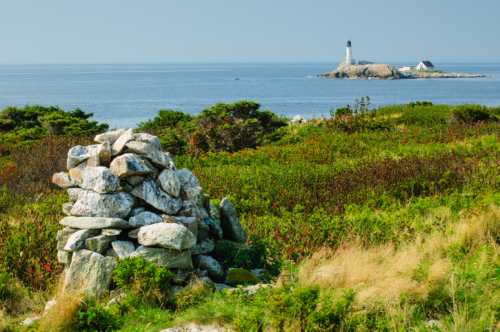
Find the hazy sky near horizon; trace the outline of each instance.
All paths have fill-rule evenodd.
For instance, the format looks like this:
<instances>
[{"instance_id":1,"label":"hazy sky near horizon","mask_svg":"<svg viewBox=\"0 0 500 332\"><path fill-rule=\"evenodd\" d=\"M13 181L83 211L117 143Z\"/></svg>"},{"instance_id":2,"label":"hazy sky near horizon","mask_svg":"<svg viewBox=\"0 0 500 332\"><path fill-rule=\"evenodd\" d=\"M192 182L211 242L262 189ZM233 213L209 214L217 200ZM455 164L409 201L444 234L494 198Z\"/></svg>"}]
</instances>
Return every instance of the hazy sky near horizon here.
<instances>
[{"instance_id":1,"label":"hazy sky near horizon","mask_svg":"<svg viewBox=\"0 0 500 332\"><path fill-rule=\"evenodd\" d=\"M6 0L0 2L0 63L129 63L152 62L248 62L259 61L282 62L337 61L343 57L346 39L352 39L354 58L392 62L428 59L435 61L466 62L500 62L500 0L378 0L339 1L335 0L209 0L89 0L81 1L59 0Z\"/></svg>"}]
</instances>

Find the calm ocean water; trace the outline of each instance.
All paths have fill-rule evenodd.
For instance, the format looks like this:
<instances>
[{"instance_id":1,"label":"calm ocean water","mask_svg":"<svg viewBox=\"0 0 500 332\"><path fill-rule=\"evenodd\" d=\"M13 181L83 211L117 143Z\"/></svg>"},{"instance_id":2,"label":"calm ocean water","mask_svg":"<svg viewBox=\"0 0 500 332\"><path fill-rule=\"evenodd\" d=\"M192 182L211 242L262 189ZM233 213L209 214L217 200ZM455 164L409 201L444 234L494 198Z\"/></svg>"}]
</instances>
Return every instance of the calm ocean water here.
<instances>
[{"instance_id":1,"label":"calm ocean water","mask_svg":"<svg viewBox=\"0 0 500 332\"><path fill-rule=\"evenodd\" d=\"M317 74L332 70L337 66L333 63L317 63L313 64L141 64L119 65L0 65L0 108L10 105L42 104L47 105L58 105L66 109L79 108L92 113L97 120L107 122L113 127L135 126L140 121L152 118L160 108L173 108L194 114L215 103L249 99L259 101L264 107L281 114L290 116L299 114L309 118L328 114L330 109L352 103L355 98L370 96L373 105L404 103L417 100L428 100L438 103L477 103L491 105L500 105L500 64L436 64L438 68L449 71L471 72L486 74L487 78L473 79L410 80L381 81L377 80L332 80L317 78Z\"/></svg>"}]
</instances>

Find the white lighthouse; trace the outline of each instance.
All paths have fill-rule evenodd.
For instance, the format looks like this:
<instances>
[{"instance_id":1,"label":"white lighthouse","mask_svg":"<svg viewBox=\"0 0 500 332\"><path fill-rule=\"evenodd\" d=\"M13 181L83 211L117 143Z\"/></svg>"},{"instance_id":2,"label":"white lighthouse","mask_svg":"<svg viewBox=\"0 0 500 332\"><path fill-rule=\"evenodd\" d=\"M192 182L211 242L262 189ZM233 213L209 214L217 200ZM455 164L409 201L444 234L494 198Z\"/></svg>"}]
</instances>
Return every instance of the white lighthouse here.
<instances>
[{"instance_id":1,"label":"white lighthouse","mask_svg":"<svg viewBox=\"0 0 500 332\"><path fill-rule=\"evenodd\" d=\"M346 49L346 53L345 64L350 65L354 64L354 61L352 57L352 45L350 40L347 41Z\"/></svg>"}]
</instances>

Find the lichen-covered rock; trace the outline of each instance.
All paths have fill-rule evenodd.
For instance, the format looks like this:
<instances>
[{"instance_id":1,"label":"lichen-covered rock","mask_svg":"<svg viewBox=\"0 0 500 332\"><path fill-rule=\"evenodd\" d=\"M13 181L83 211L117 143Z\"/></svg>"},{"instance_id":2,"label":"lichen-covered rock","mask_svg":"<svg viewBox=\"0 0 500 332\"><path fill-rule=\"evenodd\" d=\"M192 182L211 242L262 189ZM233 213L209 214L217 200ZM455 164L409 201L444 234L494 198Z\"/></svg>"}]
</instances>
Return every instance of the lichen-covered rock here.
<instances>
[{"instance_id":1,"label":"lichen-covered rock","mask_svg":"<svg viewBox=\"0 0 500 332\"><path fill-rule=\"evenodd\" d=\"M116 254L119 259L123 259L127 258L135 251L135 247L132 241L123 241L117 240L112 242L111 241L111 245L113 250Z\"/></svg>"},{"instance_id":2,"label":"lichen-covered rock","mask_svg":"<svg viewBox=\"0 0 500 332\"><path fill-rule=\"evenodd\" d=\"M118 177L113 174L109 169L105 167L100 166L98 167L85 167L82 172L82 176L80 186L81 188L91 190L98 193L108 193L113 192L118 190L120 185Z\"/></svg>"},{"instance_id":3,"label":"lichen-covered rock","mask_svg":"<svg viewBox=\"0 0 500 332\"><path fill-rule=\"evenodd\" d=\"M130 194L122 192L105 194L101 194L88 190L79 194L78 198L71 210L71 214L75 216L101 217L124 218L128 216L134 204L134 199Z\"/></svg>"},{"instance_id":4,"label":"lichen-covered rock","mask_svg":"<svg viewBox=\"0 0 500 332\"><path fill-rule=\"evenodd\" d=\"M143 211L145 212L141 212L136 215L129 218L129 224L133 227L135 228L154 224L163 222L163 221L162 217L152 212L148 211Z\"/></svg>"},{"instance_id":5,"label":"lichen-covered rock","mask_svg":"<svg viewBox=\"0 0 500 332\"><path fill-rule=\"evenodd\" d=\"M114 143L127 129L117 129L115 130L106 132L95 136L94 141L98 143L108 143L112 146Z\"/></svg>"},{"instance_id":6,"label":"lichen-covered rock","mask_svg":"<svg viewBox=\"0 0 500 332\"><path fill-rule=\"evenodd\" d=\"M62 212L66 215L71 215L71 210L73 206L73 203L71 202L66 202L68 203L63 203L62 208Z\"/></svg>"},{"instance_id":7,"label":"lichen-covered rock","mask_svg":"<svg viewBox=\"0 0 500 332\"><path fill-rule=\"evenodd\" d=\"M133 129L129 128L124 131L115 141L112 145L111 151L113 156L120 154L125 147L126 144L133 139Z\"/></svg>"},{"instance_id":8,"label":"lichen-covered rock","mask_svg":"<svg viewBox=\"0 0 500 332\"><path fill-rule=\"evenodd\" d=\"M164 169L160 174L158 178L159 181L163 190L170 195L174 197L179 197L181 188L181 183L176 171L169 169Z\"/></svg>"},{"instance_id":9,"label":"lichen-covered rock","mask_svg":"<svg viewBox=\"0 0 500 332\"><path fill-rule=\"evenodd\" d=\"M81 229L71 234L68 239L64 248L65 251L73 252L84 248L86 239L93 236L97 235L101 231L94 229Z\"/></svg>"},{"instance_id":10,"label":"lichen-covered rock","mask_svg":"<svg viewBox=\"0 0 500 332\"><path fill-rule=\"evenodd\" d=\"M80 188L70 188L66 190L70 201L74 203L75 202L78 200L79 195L85 192L86 191Z\"/></svg>"},{"instance_id":11,"label":"lichen-covered rock","mask_svg":"<svg viewBox=\"0 0 500 332\"><path fill-rule=\"evenodd\" d=\"M72 180L67 172L59 172L52 175L52 183L63 189L72 187L76 186L76 183Z\"/></svg>"},{"instance_id":12,"label":"lichen-covered rock","mask_svg":"<svg viewBox=\"0 0 500 332\"><path fill-rule=\"evenodd\" d=\"M134 188L131 192L131 194L143 200L148 204L161 211L172 215L177 213L182 207L182 203L180 199L172 197L160 189L156 182L152 180L147 180L142 183Z\"/></svg>"},{"instance_id":13,"label":"lichen-covered rock","mask_svg":"<svg viewBox=\"0 0 500 332\"><path fill-rule=\"evenodd\" d=\"M220 282L224 281L224 271L220 263L211 256L203 255L197 255L194 259L195 266L200 269L207 271L209 277L216 282Z\"/></svg>"},{"instance_id":14,"label":"lichen-covered rock","mask_svg":"<svg viewBox=\"0 0 500 332\"><path fill-rule=\"evenodd\" d=\"M212 324L208 325L204 325L196 323L190 323L180 326L173 327L159 331L162 332L230 332L234 330L218 325Z\"/></svg>"},{"instance_id":15,"label":"lichen-covered rock","mask_svg":"<svg viewBox=\"0 0 500 332\"><path fill-rule=\"evenodd\" d=\"M127 221L119 218L92 217L81 217L69 216L62 219L59 223L64 226L70 227L76 229L94 229L115 228L122 229L131 228Z\"/></svg>"},{"instance_id":16,"label":"lichen-covered rock","mask_svg":"<svg viewBox=\"0 0 500 332\"><path fill-rule=\"evenodd\" d=\"M101 297L108 292L113 270L116 265L116 259L111 257L106 257L98 253L87 250L79 250L74 253L72 259L71 263L65 275L63 287L65 291L81 291L89 297Z\"/></svg>"},{"instance_id":17,"label":"lichen-covered rock","mask_svg":"<svg viewBox=\"0 0 500 332\"><path fill-rule=\"evenodd\" d=\"M179 169L176 173L181 183L181 191L183 195L183 199L195 202L196 206L202 206L203 198L203 191L200 185L198 180L190 170L186 169Z\"/></svg>"},{"instance_id":18,"label":"lichen-covered rock","mask_svg":"<svg viewBox=\"0 0 500 332\"><path fill-rule=\"evenodd\" d=\"M79 165L88 160L90 161L86 164L89 166L97 166L104 165L108 163L111 156L111 150L109 144L96 144L87 146L83 146L79 145L71 148L68 152L67 165L67 169L69 170Z\"/></svg>"},{"instance_id":19,"label":"lichen-covered rock","mask_svg":"<svg viewBox=\"0 0 500 332\"><path fill-rule=\"evenodd\" d=\"M226 283L233 286L239 285L243 285L256 284L260 282L260 280L248 270L241 268L229 268L226 278Z\"/></svg>"},{"instance_id":20,"label":"lichen-covered rock","mask_svg":"<svg viewBox=\"0 0 500 332\"><path fill-rule=\"evenodd\" d=\"M225 238L238 242L244 243L246 240L246 234L241 225L235 208L228 198L223 198L220 204L222 226Z\"/></svg>"},{"instance_id":21,"label":"lichen-covered rock","mask_svg":"<svg viewBox=\"0 0 500 332\"><path fill-rule=\"evenodd\" d=\"M57 247L58 250L63 250L70 236L74 233L80 229L68 227L64 227L64 228L58 231L57 231L56 235Z\"/></svg>"},{"instance_id":22,"label":"lichen-covered rock","mask_svg":"<svg viewBox=\"0 0 500 332\"><path fill-rule=\"evenodd\" d=\"M110 169L113 174L121 178L140 175L147 175L153 173L153 170L145 161L134 154L130 153L125 154L121 155L114 158L110 165Z\"/></svg>"},{"instance_id":23,"label":"lichen-covered rock","mask_svg":"<svg viewBox=\"0 0 500 332\"><path fill-rule=\"evenodd\" d=\"M62 264L66 265L70 264L71 260L72 253L64 250L58 250L57 255L57 261Z\"/></svg>"},{"instance_id":24,"label":"lichen-covered rock","mask_svg":"<svg viewBox=\"0 0 500 332\"><path fill-rule=\"evenodd\" d=\"M111 242L116 239L116 236L110 236L101 234L101 235L96 236L88 238L85 241L85 245L86 249L103 254L107 251Z\"/></svg>"},{"instance_id":25,"label":"lichen-covered rock","mask_svg":"<svg viewBox=\"0 0 500 332\"><path fill-rule=\"evenodd\" d=\"M180 250L184 250L193 247L196 243L196 236L191 233L186 227L180 224L172 223L159 223L141 227L138 234L138 242L144 246L156 246L169 249Z\"/></svg>"},{"instance_id":26,"label":"lichen-covered rock","mask_svg":"<svg viewBox=\"0 0 500 332\"><path fill-rule=\"evenodd\" d=\"M163 215L162 220L166 223L175 223L183 225L191 231L191 233L197 237L198 233L198 219L194 217L174 216L167 215Z\"/></svg>"},{"instance_id":27,"label":"lichen-covered rock","mask_svg":"<svg viewBox=\"0 0 500 332\"><path fill-rule=\"evenodd\" d=\"M158 147L153 144L144 142L136 141L129 141L126 145L128 151L143 156L150 161L155 165L161 168L166 168L175 169L175 166L169 153L161 151Z\"/></svg>"},{"instance_id":28,"label":"lichen-covered rock","mask_svg":"<svg viewBox=\"0 0 500 332\"><path fill-rule=\"evenodd\" d=\"M135 252L130 255L130 257L141 257L158 265L161 266L173 269L189 270L193 269L192 259L189 251L182 251L160 248L139 246Z\"/></svg>"},{"instance_id":29,"label":"lichen-covered rock","mask_svg":"<svg viewBox=\"0 0 500 332\"><path fill-rule=\"evenodd\" d=\"M154 147L159 150L161 149L161 144L160 139L156 136L146 133L135 133L133 136L133 141L136 141L150 144Z\"/></svg>"},{"instance_id":30,"label":"lichen-covered rock","mask_svg":"<svg viewBox=\"0 0 500 332\"><path fill-rule=\"evenodd\" d=\"M215 248L215 241L209 238L197 244L191 249L192 256L193 255L197 255L208 254L212 252Z\"/></svg>"}]
</instances>

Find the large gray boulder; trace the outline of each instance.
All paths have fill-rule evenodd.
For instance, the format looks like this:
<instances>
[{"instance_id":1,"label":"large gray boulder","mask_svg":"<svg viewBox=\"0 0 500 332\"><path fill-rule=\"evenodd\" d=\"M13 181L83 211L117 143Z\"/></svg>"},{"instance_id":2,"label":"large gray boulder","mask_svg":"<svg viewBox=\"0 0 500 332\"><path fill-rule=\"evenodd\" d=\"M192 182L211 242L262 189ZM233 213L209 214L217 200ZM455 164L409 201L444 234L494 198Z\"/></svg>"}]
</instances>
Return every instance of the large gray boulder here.
<instances>
[{"instance_id":1,"label":"large gray boulder","mask_svg":"<svg viewBox=\"0 0 500 332\"><path fill-rule=\"evenodd\" d=\"M76 186L76 183L72 180L67 172L59 172L53 174L51 182L59 187L64 189Z\"/></svg>"},{"instance_id":2,"label":"large gray boulder","mask_svg":"<svg viewBox=\"0 0 500 332\"><path fill-rule=\"evenodd\" d=\"M160 139L156 136L146 133L135 133L133 136L133 141L136 141L144 143L148 143L158 150L161 150L161 144Z\"/></svg>"},{"instance_id":3,"label":"large gray boulder","mask_svg":"<svg viewBox=\"0 0 500 332\"><path fill-rule=\"evenodd\" d=\"M125 241L117 240L110 243L114 251L119 259L123 259L127 258L135 251L135 247L134 243L130 241Z\"/></svg>"},{"instance_id":4,"label":"large gray boulder","mask_svg":"<svg viewBox=\"0 0 500 332\"><path fill-rule=\"evenodd\" d=\"M164 169L160 174L158 178L159 181L163 190L170 195L174 197L179 197L181 188L181 183L176 171L174 170L168 169Z\"/></svg>"},{"instance_id":5,"label":"large gray boulder","mask_svg":"<svg viewBox=\"0 0 500 332\"><path fill-rule=\"evenodd\" d=\"M129 224L133 227L135 228L154 224L163 222L163 221L162 217L152 212L146 211L142 212L141 212L136 215L129 218Z\"/></svg>"},{"instance_id":6,"label":"large gray boulder","mask_svg":"<svg viewBox=\"0 0 500 332\"><path fill-rule=\"evenodd\" d=\"M102 234L100 235L88 238L85 241L85 245L86 249L103 254L104 254L109 247L110 243L117 238L115 237L117 236L110 236Z\"/></svg>"},{"instance_id":7,"label":"large gray boulder","mask_svg":"<svg viewBox=\"0 0 500 332\"><path fill-rule=\"evenodd\" d=\"M113 270L116 265L116 259L111 257L106 257L98 253L87 250L80 250L73 253L72 261L65 275L63 287L65 291L81 291L89 297L102 297L108 292Z\"/></svg>"},{"instance_id":8,"label":"large gray boulder","mask_svg":"<svg viewBox=\"0 0 500 332\"><path fill-rule=\"evenodd\" d=\"M95 136L94 141L98 143L107 143L111 145L111 147L114 143L127 129L117 129L115 130L106 132Z\"/></svg>"},{"instance_id":9,"label":"large gray boulder","mask_svg":"<svg viewBox=\"0 0 500 332\"><path fill-rule=\"evenodd\" d=\"M67 169L69 170L83 163L83 162L87 162L87 166L95 166L106 165L109 161L111 157L111 149L108 143L102 144L97 144L85 146L78 145L71 148L68 152L67 165Z\"/></svg>"},{"instance_id":10,"label":"large gray boulder","mask_svg":"<svg viewBox=\"0 0 500 332\"><path fill-rule=\"evenodd\" d=\"M112 172L106 167L99 166L97 167L85 167L82 172L82 180L80 184L80 188L91 190L98 193L106 193L113 192L118 190L120 185L118 177L112 174Z\"/></svg>"},{"instance_id":11,"label":"large gray boulder","mask_svg":"<svg viewBox=\"0 0 500 332\"><path fill-rule=\"evenodd\" d=\"M202 270L206 270L209 277L213 280L217 282L224 282L224 271L221 265L217 260L210 256L204 255L195 256L194 262L196 267Z\"/></svg>"},{"instance_id":12,"label":"large gray boulder","mask_svg":"<svg viewBox=\"0 0 500 332\"><path fill-rule=\"evenodd\" d=\"M121 229L132 228L127 221L119 218L92 217L81 217L69 216L62 219L59 223L64 226L74 229L95 229L116 228Z\"/></svg>"},{"instance_id":13,"label":"large gray boulder","mask_svg":"<svg viewBox=\"0 0 500 332\"><path fill-rule=\"evenodd\" d=\"M94 229L82 229L77 231L70 235L63 249L69 252L73 252L84 248L86 239L87 239L96 235L101 231Z\"/></svg>"},{"instance_id":14,"label":"large gray boulder","mask_svg":"<svg viewBox=\"0 0 500 332\"><path fill-rule=\"evenodd\" d=\"M162 217L164 222L169 223L175 223L180 224L184 226L188 229L197 237L198 235L198 219L195 217L175 216L163 215Z\"/></svg>"},{"instance_id":15,"label":"large gray boulder","mask_svg":"<svg viewBox=\"0 0 500 332\"><path fill-rule=\"evenodd\" d=\"M134 204L134 199L130 194L123 192L104 194L97 193L92 191L86 191L79 194L78 198L71 210L71 214L75 216L101 217L124 218L128 216Z\"/></svg>"},{"instance_id":16,"label":"large gray boulder","mask_svg":"<svg viewBox=\"0 0 500 332\"><path fill-rule=\"evenodd\" d=\"M112 145L111 151L113 156L120 154L125 147L126 144L133 139L133 129L129 128L124 131L115 141Z\"/></svg>"},{"instance_id":17,"label":"large gray boulder","mask_svg":"<svg viewBox=\"0 0 500 332\"><path fill-rule=\"evenodd\" d=\"M132 190L131 194L143 200L148 204L159 210L168 214L176 214L180 210L182 206L182 202L180 199L172 197L160 189L154 180L148 180L143 182Z\"/></svg>"},{"instance_id":18,"label":"large gray boulder","mask_svg":"<svg viewBox=\"0 0 500 332\"><path fill-rule=\"evenodd\" d=\"M128 151L143 156L150 161L156 166L163 168L168 168L175 169L175 166L169 153L161 151L156 145L147 142L133 141L129 141L126 145Z\"/></svg>"},{"instance_id":19,"label":"large gray boulder","mask_svg":"<svg viewBox=\"0 0 500 332\"><path fill-rule=\"evenodd\" d=\"M144 246L155 246L169 249L180 250L184 250L193 247L196 243L196 236L192 233L183 225L174 223L159 223L141 227L138 234L138 242Z\"/></svg>"},{"instance_id":20,"label":"large gray boulder","mask_svg":"<svg viewBox=\"0 0 500 332\"><path fill-rule=\"evenodd\" d=\"M130 257L141 257L158 265L161 266L173 269L189 270L193 269L192 259L189 250L182 251L160 248L139 246L135 252L130 255Z\"/></svg>"},{"instance_id":21,"label":"large gray boulder","mask_svg":"<svg viewBox=\"0 0 500 332\"><path fill-rule=\"evenodd\" d=\"M243 243L246 241L246 234L241 225L234 205L230 202L228 198L223 198L220 204L222 226L225 238L238 242Z\"/></svg>"},{"instance_id":22,"label":"large gray boulder","mask_svg":"<svg viewBox=\"0 0 500 332\"><path fill-rule=\"evenodd\" d=\"M113 174L121 178L139 175L147 175L153 173L154 170L150 167L149 167L145 161L134 154L127 153L114 158L110 165L110 169Z\"/></svg>"},{"instance_id":23,"label":"large gray boulder","mask_svg":"<svg viewBox=\"0 0 500 332\"><path fill-rule=\"evenodd\" d=\"M196 244L191 250L192 255L199 255L208 254L212 252L215 248L215 241L209 238Z\"/></svg>"},{"instance_id":24,"label":"large gray boulder","mask_svg":"<svg viewBox=\"0 0 500 332\"><path fill-rule=\"evenodd\" d=\"M190 170L186 169L179 169L176 173L180 181L183 195L183 199L188 200L194 202L198 206L202 206L203 195L203 191L200 185L198 180Z\"/></svg>"}]
</instances>

